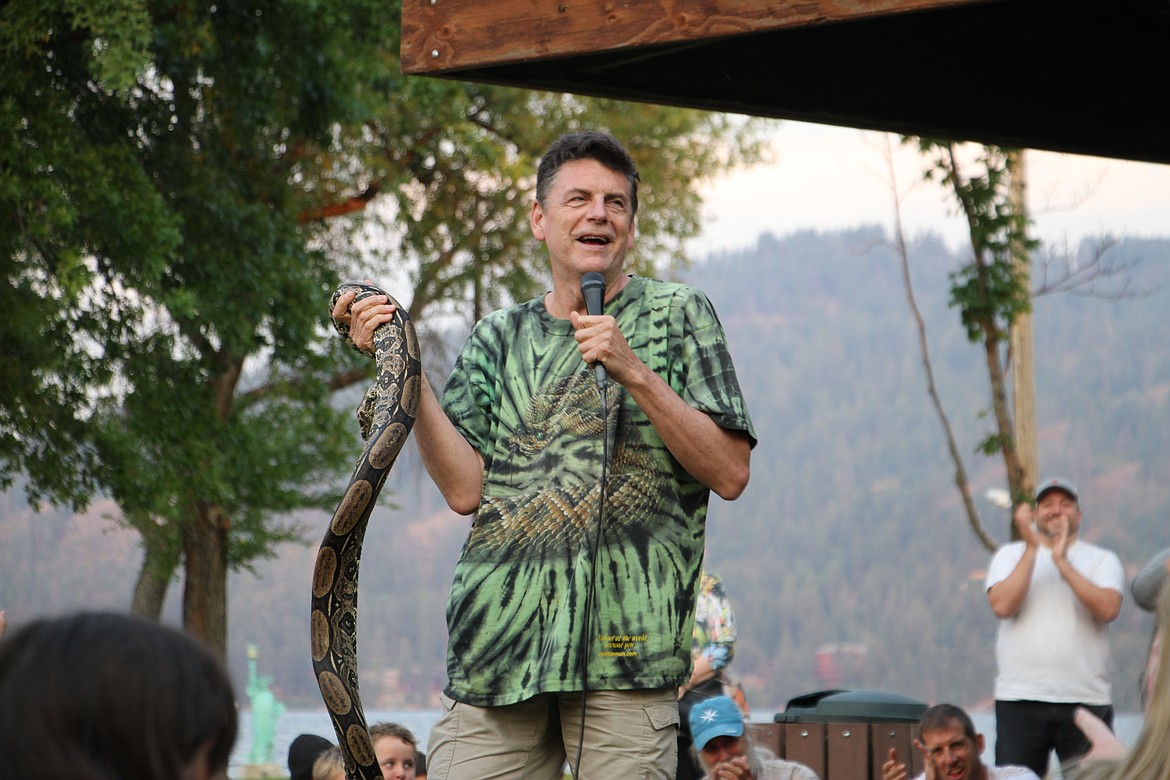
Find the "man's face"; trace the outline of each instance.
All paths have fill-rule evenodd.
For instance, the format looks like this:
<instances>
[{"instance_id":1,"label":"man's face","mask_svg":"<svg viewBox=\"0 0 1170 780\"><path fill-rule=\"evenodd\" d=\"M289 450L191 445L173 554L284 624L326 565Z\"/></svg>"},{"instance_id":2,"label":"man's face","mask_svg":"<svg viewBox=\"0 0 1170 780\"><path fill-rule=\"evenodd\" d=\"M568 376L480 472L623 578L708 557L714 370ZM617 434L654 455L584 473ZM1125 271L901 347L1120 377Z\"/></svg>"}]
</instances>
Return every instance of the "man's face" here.
<instances>
[{"instance_id":1,"label":"man's face","mask_svg":"<svg viewBox=\"0 0 1170 780\"><path fill-rule=\"evenodd\" d=\"M745 740L743 736L736 737L732 736L718 736L709 740L699 752L706 767L709 771L718 764L745 755Z\"/></svg>"},{"instance_id":2,"label":"man's face","mask_svg":"<svg viewBox=\"0 0 1170 780\"><path fill-rule=\"evenodd\" d=\"M1037 529L1042 533L1050 537L1056 536L1061 524L1067 523L1067 533L1071 535L1078 532L1081 519L1081 514L1078 503L1071 495L1060 489L1051 489L1038 500L1035 517Z\"/></svg>"},{"instance_id":3,"label":"man's face","mask_svg":"<svg viewBox=\"0 0 1170 780\"><path fill-rule=\"evenodd\" d=\"M633 242L634 232L630 185L625 176L608 168L595 160L585 159L564 163L556 173L544 203L534 203L530 219L531 229L537 239L545 242L550 254L554 284L578 286L581 275L589 271L601 272L610 283L622 268L625 257Z\"/></svg>"},{"instance_id":4,"label":"man's face","mask_svg":"<svg viewBox=\"0 0 1170 780\"><path fill-rule=\"evenodd\" d=\"M983 780L984 774L980 756L984 748L984 741L982 735L978 735L974 741L970 738L959 723L953 721L948 727L922 732L920 739L925 746L925 759L934 766L936 780Z\"/></svg>"}]
</instances>

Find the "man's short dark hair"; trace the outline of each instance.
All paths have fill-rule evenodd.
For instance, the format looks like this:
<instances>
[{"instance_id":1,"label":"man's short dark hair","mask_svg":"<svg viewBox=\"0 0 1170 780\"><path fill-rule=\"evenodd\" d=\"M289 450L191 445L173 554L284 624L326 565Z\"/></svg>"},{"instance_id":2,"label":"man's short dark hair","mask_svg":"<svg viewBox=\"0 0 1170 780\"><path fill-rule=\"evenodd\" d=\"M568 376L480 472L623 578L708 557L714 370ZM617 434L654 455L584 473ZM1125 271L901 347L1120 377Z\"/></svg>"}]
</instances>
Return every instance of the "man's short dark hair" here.
<instances>
[{"instance_id":1,"label":"man's short dark hair","mask_svg":"<svg viewBox=\"0 0 1170 780\"><path fill-rule=\"evenodd\" d=\"M618 140L607 133L595 131L586 131L561 136L553 143L542 157L538 165L536 197L539 204L544 204L556 174L564 163L579 160L595 160L610 169L626 177L631 192L630 215L636 215L638 202L637 191L640 178L633 159Z\"/></svg>"},{"instance_id":2,"label":"man's short dark hair","mask_svg":"<svg viewBox=\"0 0 1170 780\"><path fill-rule=\"evenodd\" d=\"M957 722L962 728L966 736L973 742L977 742L977 734L973 722L965 711L958 707L948 704L939 704L927 709L922 716L919 723L919 732L920 738L923 733L947 728Z\"/></svg>"}]
</instances>

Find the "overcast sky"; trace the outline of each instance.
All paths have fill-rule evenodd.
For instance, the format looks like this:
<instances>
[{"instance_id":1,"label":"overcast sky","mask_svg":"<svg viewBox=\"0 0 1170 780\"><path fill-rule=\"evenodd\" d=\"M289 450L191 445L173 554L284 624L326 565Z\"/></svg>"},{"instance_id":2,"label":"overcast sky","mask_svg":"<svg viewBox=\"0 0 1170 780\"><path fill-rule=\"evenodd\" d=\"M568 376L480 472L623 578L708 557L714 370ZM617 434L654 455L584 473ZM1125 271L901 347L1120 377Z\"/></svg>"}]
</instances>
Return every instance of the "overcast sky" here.
<instances>
[{"instance_id":1,"label":"overcast sky","mask_svg":"<svg viewBox=\"0 0 1170 780\"><path fill-rule=\"evenodd\" d=\"M939 185L919 183L926 162L913 148L900 146L896 135L784 120L773 135L773 162L734 173L704 190L705 231L692 245L695 256L753 246L761 233L769 231L779 236L807 228L830 230L878 223L890 232L893 224L893 197L884 152L887 137L893 152L904 225L908 238L929 231L941 235L952 250L967 242L963 220L953 215L945 193ZM1170 166L1029 150L1026 154L1029 204L1037 237L1052 244L1066 239L1071 243L1108 233L1116 236L1170 237Z\"/></svg>"}]
</instances>

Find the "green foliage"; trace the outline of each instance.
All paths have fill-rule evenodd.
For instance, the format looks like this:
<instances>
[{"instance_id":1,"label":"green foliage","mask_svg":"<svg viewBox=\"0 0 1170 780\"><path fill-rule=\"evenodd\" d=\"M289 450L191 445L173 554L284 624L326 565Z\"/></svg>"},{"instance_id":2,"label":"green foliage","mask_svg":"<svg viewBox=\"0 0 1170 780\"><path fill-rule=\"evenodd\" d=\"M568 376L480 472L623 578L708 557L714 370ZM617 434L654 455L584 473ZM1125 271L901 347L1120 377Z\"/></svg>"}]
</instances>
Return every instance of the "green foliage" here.
<instances>
[{"instance_id":1,"label":"green foliage","mask_svg":"<svg viewBox=\"0 0 1170 780\"><path fill-rule=\"evenodd\" d=\"M1015 263L1017 253L1027 256L1040 245L1038 241L1027 237L1028 217L1014 209L1009 193L1010 180L1007 151L995 146L982 146L974 164L977 174L966 174L959 161L955 143L917 137L916 142L921 153L927 157L930 165L924 176L948 188L955 198L959 212L966 220L973 253L972 259L951 275L951 302L960 312L970 340L977 343L990 335L1003 339L1018 315L1030 311L1030 292L1027 274L1019 271Z\"/></svg>"},{"instance_id":2,"label":"green foliage","mask_svg":"<svg viewBox=\"0 0 1170 780\"><path fill-rule=\"evenodd\" d=\"M560 132L586 126L609 128L630 144L647 179L640 268L676 263L699 222L695 182L760 156L759 122L702 113L401 76L398 64L400 5L374 1L267 0L199 5L162 0L103 0L97 3L32 1L0 7L0 329L0 481L27 473L30 495L81 506L98 493L115 498L127 523L151 540L146 550L173 550L185 526L212 517L228 518L228 549L200 552L245 567L297 531L275 519L297 509L327 506L336 482L360 451L332 396L360 362L339 344L326 322L326 304L342 273L407 278L414 295L401 294L416 318L433 308L467 313L533 294L542 284L545 263L527 232L528 202L537 155ZM363 239L378 227L389 236L373 270ZM188 576L187 588L225 589Z\"/></svg>"},{"instance_id":3,"label":"green foliage","mask_svg":"<svg viewBox=\"0 0 1170 780\"><path fill-rule=\"evenodd\" d=\"M997 434L989 434L977 444L976 451L982 455L987 456L994 456L1002 451L1004 443L1004 437Z\"/></svg>"},{"instance_id":4,"label":"green foliage","mask_svg":"<svg viewBox=\"0 0 1170 780\"><path fill-rule=\"evenodd\" d=\"M538 155L561 133L590 128L608 130L627 144L642 174L637 246L631 270L663 272L682 263L684 243L699 231L699 199L694 185L736 165L757 161L761 155L761 122L717 114L423 78L400 79L383 109L372 116L366 128L378 141L361 150L365 170L394 206L366 216L387 222L397 244L391 254L405 263L411 289L410 308L416 319L436 304L473 301L472 310L459 309L467 322L507 302L526 299L547 288L547 261L530 234L528 221ZM343 192L347 182L332 179L323 185Z\"/></svg>"}]
</instances>

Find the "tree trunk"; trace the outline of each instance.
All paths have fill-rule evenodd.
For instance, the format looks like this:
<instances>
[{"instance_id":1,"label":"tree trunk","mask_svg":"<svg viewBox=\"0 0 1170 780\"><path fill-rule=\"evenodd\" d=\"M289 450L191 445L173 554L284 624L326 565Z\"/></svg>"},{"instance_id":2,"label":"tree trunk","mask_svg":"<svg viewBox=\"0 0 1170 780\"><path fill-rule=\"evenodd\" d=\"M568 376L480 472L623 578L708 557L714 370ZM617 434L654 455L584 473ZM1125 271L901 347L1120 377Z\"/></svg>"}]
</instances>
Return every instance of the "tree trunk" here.
<instances>
[{"instance_id":1,"label":"tree trunk","mask_svg":"<svg viewBox=\"0 0 1170 780\"><path fill-rule=\"evenodd\" d=\"M1018 494L1019 486L1022 482L1022 469L1014 436L1014 426L1010 409L1006 387L1007 381L1000 362L1000 351L1001 341L992 328L985 327L984 347L992 393L993 410L1000 439L1003 458L1010 488L1013 492L1013 502Z\"/></svg>"},{"instance_id":2,"label":"tree trunk","mask_svg":"<svg viewBox=\"0 0 1170 780\"><path fill-rule=\"evenodd\" d=\"M1012 324L1010 337L1011 343L1014 415L1014 438L1018 451L1020 471L1020 484L1010 486L1013 492L1013 506L1024 497L1030 498L1035 489L1038 477L1038 456L1036 439L1032 314L1028 311L1018 314ZM1025 230L1027 212L1026 199L1026 176L1023 150L1010 150L1007 155L1007 166L1010 176L1009 194L1012 213L1019 219L1020 231ZM1023 285L1030 287L1031 258L1026 243L1026 234L1021 232L1012 243L1013 272ZM1009 517L1009 537L1014 540L1019 539L1019 532Z\"/></svg>"},{"instance_id":3,"label":"tree trunk","mask_svg":"<svg viewBox=\"0 0 1170 780\"><path fill-rule=\"evenodd\" d=\"M205 641L222 658L226 659L227 643L227 611L228 535L230 520L220 506L197 501L184 528L183 547L186 577L183 600L183 625L189 632Z\"/></svg>"},{"instance_id":4,"label":"tree trunk","mask_svg":"<svg viewBox=\"0 0 1170 780\"><path fill-rule=\"evenodd\" d=\"M158 621L161 616L169 585L179 559L179 550L163 536L164 527L155 524L148 518L142 523L136 523L143 545L144 557L139 574L134 587L131 610L133 614Z\"/></svg>"}]
</instances>

